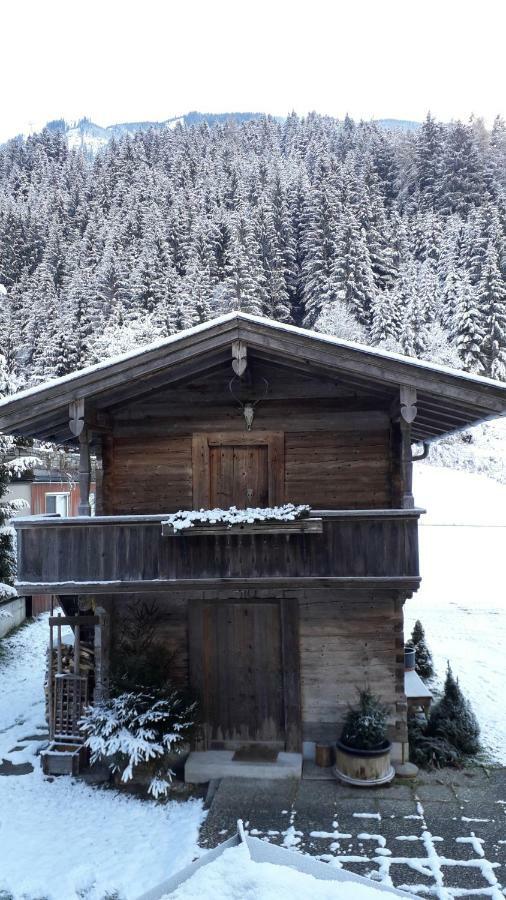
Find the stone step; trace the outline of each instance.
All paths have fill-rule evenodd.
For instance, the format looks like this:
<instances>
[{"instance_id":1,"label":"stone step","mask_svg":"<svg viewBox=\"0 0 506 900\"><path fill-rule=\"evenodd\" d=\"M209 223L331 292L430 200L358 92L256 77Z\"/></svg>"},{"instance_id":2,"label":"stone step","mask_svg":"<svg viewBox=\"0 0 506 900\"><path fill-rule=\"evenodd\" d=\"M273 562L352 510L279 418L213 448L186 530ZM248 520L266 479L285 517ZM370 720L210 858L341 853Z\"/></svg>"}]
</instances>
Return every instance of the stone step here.
<instances>
[{"instance_id":1,"label":"stone step","mask_svg":"<svg viewBox=\"0 0 506 900\"><path fill-rule=\"evenodd\" d=\"M233 759L234 755L234 750L221 750L217 751L193 751L189 756L185 765L185 782L196 784L205 783L217 778L249 778L270 780L288 778L300 778L302 773L302 755L297 753L279 752L276 762L248 761L238 761Z\"/></svg>"}]
</instances>

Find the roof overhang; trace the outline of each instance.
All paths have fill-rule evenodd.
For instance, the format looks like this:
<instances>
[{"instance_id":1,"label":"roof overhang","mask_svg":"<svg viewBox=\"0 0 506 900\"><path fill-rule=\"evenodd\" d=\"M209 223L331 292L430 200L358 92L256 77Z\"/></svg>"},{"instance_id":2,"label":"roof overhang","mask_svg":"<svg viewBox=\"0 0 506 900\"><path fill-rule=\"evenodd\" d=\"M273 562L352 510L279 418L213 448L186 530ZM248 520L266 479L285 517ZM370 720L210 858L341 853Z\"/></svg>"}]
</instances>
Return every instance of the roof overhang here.
<instances>
[{"instance_id":1,"label":"roof overhang","mask_svg":"<svg viewBox=\"0 0 506 900\"><path fill-rule=\"evenodd\" d=\"M329 375L364 391L380 391L386 399L399 397L400 387L415 389L417 410L412 429L413 440L430 442L442 436L506 414L506 384L434 364L241 313L235 313L218 318L142 348L32 388L0 401L0 430L7 433L69 443L74 439L69 429L69 403L83 399L91 416L95 415L97 427L101 412L160 387L186 380L193 376L230 362L232 342L241 340L256 358L270 361L310 375Z\"/></svg>"}]
</instances>

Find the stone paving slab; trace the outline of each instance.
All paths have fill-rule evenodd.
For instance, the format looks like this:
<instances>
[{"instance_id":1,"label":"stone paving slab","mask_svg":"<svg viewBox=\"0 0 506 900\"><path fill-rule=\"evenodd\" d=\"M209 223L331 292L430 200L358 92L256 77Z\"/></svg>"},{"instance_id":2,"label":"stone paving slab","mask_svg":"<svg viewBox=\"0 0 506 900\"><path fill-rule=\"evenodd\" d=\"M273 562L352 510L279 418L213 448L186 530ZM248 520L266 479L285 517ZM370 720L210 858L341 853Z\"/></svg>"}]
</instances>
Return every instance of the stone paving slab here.
<instances>
[{"instance_id":1,"label":"stone paving slab","mask_svg":"<svg viewBox=\"0 0 506 900\"><path fill-rule=\"evenodd\" d=\"M506 769L487 770L478 767L470 770L425 773L411 783L397 782L379 789L357 789L324 779L308 777L299 782L270 784L223 779L218 787L201 834L202 846L214 846L234 833L238 817L247 821L250 832L262 838L320 858L376 880L413 889L422 897L437 897L444 900L466 895L503 900L506 892Z\"/></svg>"}]
</instances>

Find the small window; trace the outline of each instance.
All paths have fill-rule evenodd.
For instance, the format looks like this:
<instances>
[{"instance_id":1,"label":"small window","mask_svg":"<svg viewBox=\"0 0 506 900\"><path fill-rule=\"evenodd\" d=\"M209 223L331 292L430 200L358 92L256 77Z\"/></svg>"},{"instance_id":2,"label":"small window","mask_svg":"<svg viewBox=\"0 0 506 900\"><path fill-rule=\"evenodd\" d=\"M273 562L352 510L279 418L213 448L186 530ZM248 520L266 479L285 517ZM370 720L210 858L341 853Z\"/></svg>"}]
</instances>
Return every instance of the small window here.
<instances>
[{"instance_id":1,"label":"small window","mask_svg":"<svg viewBox=\"0 0 506 900\"><path fill-rule=\"evenodd\" d=\"M69 513L69 493L61 492L56 493L47 493L45 496L45 510L46 514L55 514L63 517L67 517Z\"/></svg>"}]
</instances>

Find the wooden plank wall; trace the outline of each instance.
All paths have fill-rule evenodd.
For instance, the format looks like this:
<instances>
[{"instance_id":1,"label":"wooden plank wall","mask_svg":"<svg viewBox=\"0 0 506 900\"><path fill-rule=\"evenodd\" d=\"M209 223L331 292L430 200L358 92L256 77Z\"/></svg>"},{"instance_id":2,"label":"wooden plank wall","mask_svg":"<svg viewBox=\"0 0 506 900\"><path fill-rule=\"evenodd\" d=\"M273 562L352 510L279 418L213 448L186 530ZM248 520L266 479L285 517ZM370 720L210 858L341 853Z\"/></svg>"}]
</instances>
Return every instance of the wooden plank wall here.
<instances>
[{"instance_id":1,"label":"wooden plank wall","mask_svg":"<svg viewBox=\"0 0 506 900\"><path fill-rule=\"evenodd\" d=\"M403 620L402 603L393 592L339 591L309 591L299 597L303 732L304 740L334 741L349 705L357 702L359 690L368 686L389 708L390 740L406 741L406 727L403 713L404 695Z\"/></svg>"},{"instance_id":2,"label":"wooden plank wall","mask_svg":"<svg viewBox=\"0 0 506 900\"><path fill-rule=\"evenodd\" d=\"M342 509L388 508L392 506L392 497L390 481L390 432L383 428L379 430L365 430L330 432L298 432L285 434L285 492L287 501L298 503L309 503L313 508Z\"/></svg>"},{"instance_id":3,"label":"wooden plank wall","mask_svg":"<svg viewBox=\"0 0 506 900\"><path fill-rule=\"evenodd\" d=\"M172 437L163 436L146 438L140 435L129 437L114 437L112 445L103 455L103 510L106 515L163 513L192 508L192 435Z\"/></svg>"},{"instance_id":4,"label":"wooden plank wall","mask_svg":"<svg viewBox=\"0 0 506 900\"><path fill-rule=\"evenodd\" d=\"M391 474L390 429L377 429L328 432L285 432L285 502L308 503L314 508L339 509L388 508L395 506ZM192 448L192 435L177 436L113 437L113 450L103 454L103 512L110 515L163 513L193 507Z\"/></svg>"},{"instance_id":5,"label":"wooden plank wall","mask_svg":"<svg viewBox=\"0 0 506 900\"><path fill-rule=\"evenodd\" d=\"M338 736L348 705L356 703L359 690L367 686L384 701L389 711L389 738L394 741L406 741L403 639L403 602L394 591L371 591L314 589L310 590L287 590L276 595L287 603L297 603L299 607L299 639L302 722L302 738L306 741L334 741ZM156 599L163 616L159 634L174 660L174 678L177 685L186 686L189 682L188 639L188 604L195 600L237 600L251 603L274 599L276 593L268 589L194 592L170 592L158 595ZM154 597L137 594L113 598L113 641L117 639L133 599Z\"/></svg>"}]
</instances>

